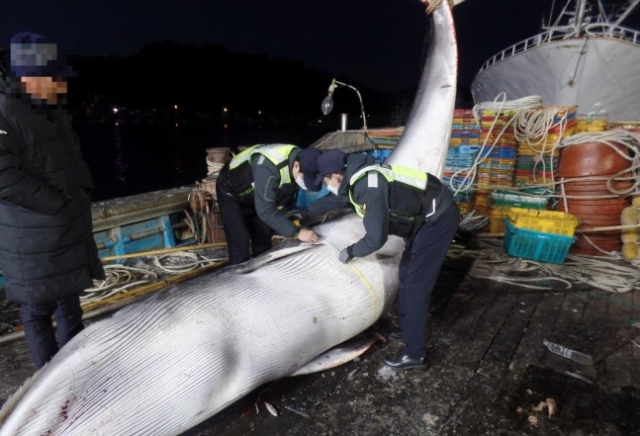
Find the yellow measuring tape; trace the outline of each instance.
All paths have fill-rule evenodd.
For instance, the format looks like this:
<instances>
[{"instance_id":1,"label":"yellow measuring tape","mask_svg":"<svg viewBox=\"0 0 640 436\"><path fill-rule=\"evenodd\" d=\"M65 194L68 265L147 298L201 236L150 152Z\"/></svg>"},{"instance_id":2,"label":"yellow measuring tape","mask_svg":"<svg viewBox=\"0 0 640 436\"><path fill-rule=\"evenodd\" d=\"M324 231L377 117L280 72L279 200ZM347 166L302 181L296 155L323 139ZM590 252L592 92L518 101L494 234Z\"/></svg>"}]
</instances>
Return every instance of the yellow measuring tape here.
<instances>
[{"instance_id":1,"label":"yellow measuring tape","mask_svg":"<svg viewBox=\"0 0 640 436\"><path fill-rule=\"evenodd\" d=\"M354 262L349 262L348 264L356 273L365 284L370 293L373 300L374 306L374 317L377 315L378 311L378 301L375 293L371 285L361 272L353 263Z\"/></svg>"}]
</instances>

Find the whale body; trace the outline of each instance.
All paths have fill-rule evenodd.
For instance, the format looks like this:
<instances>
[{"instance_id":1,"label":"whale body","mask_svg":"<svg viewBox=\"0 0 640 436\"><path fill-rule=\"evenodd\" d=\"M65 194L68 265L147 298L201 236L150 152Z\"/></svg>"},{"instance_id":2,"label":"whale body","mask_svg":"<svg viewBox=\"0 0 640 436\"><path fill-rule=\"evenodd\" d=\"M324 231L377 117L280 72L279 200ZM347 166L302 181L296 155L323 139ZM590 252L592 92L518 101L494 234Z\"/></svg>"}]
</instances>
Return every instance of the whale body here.
<instances>
[{"instance_id":1,"label":"whale body","mask_svg":"<svg viewBox=\"0 0 640 436\"><path fill-rule=\"evenodd\" d=\"M176 284L87 327L70 341L7 402L0 413L0 436L69 435L177 435L205 420L264 383L291 375L324 352L364 331L375 323L395 299L398 286L398 267L405 245L403 239L391 235L383 248L369 256L344 264L338 260L338 251L362 238L364 231L361 219L352 214L314 227L323 243L315 245L301 245L273 250L240 266L228 268ZM413 167L441 176L449 140L455 100L457 71L457 50L450 4L443 2L433 12L432 38L418 92L407 127L387 162Z\"/></svg>"}]
</instances>

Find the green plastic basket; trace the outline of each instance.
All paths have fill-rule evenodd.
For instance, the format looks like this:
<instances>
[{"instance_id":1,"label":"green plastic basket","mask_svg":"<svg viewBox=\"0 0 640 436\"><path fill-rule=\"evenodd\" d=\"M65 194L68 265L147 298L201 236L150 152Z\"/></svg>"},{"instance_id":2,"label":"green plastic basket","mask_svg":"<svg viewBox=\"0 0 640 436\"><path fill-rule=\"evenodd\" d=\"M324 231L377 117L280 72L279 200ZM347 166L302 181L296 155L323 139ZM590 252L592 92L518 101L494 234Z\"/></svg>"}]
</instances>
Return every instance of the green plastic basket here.
<instances>
[{"instance_id":1,"label":"green plastic basket","mask_svg":"<svg viewBox=\"0 0 640 436\"><path fill-rule=\"evenodd\" d=\"M551 263L562 264L571 246L575 240L575 237L541 232L516 227L511 223L509 219L505 219L505 233L503 245L507 253L512 256L539 261Z\"/></svg>"}]
</instances>

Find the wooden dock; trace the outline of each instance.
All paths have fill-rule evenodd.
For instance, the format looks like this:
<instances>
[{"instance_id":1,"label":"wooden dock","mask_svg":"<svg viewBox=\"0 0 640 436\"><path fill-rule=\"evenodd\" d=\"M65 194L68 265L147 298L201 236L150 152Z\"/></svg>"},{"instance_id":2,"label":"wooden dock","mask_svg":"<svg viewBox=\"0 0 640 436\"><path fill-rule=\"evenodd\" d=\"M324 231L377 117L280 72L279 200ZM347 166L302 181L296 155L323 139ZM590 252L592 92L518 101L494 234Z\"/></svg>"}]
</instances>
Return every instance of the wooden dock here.
<instances>
[{"instance_id":1,"label":"wooden dock","mask_svg":"<svg viewBox=\"0 0 640 436\"><path fill-rule=\"evenodd\" d=\"M380 358L401 349L402 343L379 343L357 360L325 372L280 380L261 387L198 426L184 433L188 436L221 435L502 435L616 435L625 436L640 435L640 346L640 329L631 325L640 321L640 288L624 293L606 292L579 281L571 282L571 288L551 281L546 284L550 289L536 289L474 277L470 273L478 256L470 249L449 257L444 267L432 300L428 338L429 366L426 371L395 372L380 364ZM612 330L611 341L594 349L594 365L585 365L550 351L543 342L568 328L592 332L598 325L604 329L619 328L619 334ZM0 357L0 397L2 401L29 376L33 369L23 340L2 346ZM395 306L370 330L385 334L396 328ZM554 400L555 408L550 418L546 399ZM267 409L266 402L277 410L279 416L273 416Z\"/></svg>"}]
</instances>

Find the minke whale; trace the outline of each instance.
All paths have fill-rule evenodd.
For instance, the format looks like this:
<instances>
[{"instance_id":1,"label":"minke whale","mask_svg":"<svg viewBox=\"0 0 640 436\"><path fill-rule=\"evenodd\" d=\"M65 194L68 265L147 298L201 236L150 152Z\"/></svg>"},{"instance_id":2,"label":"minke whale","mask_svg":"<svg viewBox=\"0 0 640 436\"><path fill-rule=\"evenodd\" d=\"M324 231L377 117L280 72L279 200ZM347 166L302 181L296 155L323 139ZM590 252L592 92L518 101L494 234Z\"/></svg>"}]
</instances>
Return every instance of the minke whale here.
<instances>
[{"instance_id":1,"label":"minke whale","mask_svg":"<svg viewBox=\"0 0 640 436\"><path fill-rule=\"evenodd\" d=\"M362 221L353 214L314 227L322 242L316 245L298 245L269 252L237 267L231 267L172 286L147 299L124 308L109 318L96 322L82 331L10 398L0 412L0 436L178 435L212 416L236 400L267 382L305 372L306 365L335 346L359 334L374 324L395 300L398 284L398 266L404 246L404 240L392 236L381 250L365 258L359 258L346 265L338 260L338 251L365 235ZM455 100L457 72L457 47L450 3L441 2L429 5L433 23L431 41L419 89L408 124L388 162L414 167L441 176L449 140Z\"/></svg>"}]
</instances>

